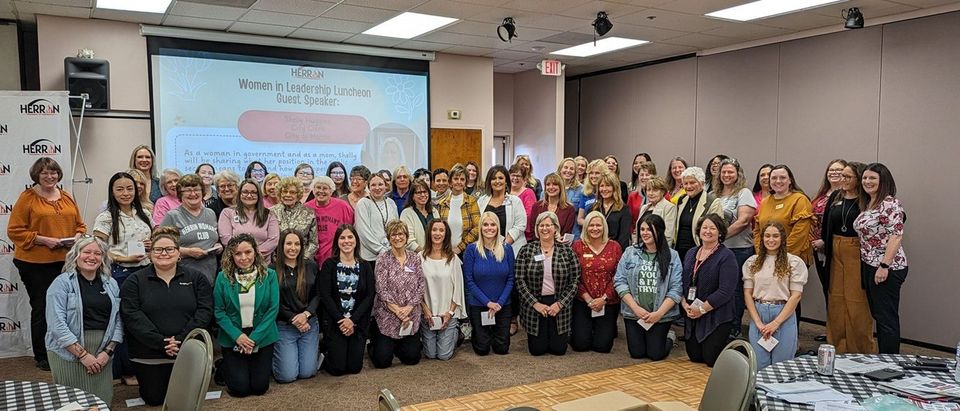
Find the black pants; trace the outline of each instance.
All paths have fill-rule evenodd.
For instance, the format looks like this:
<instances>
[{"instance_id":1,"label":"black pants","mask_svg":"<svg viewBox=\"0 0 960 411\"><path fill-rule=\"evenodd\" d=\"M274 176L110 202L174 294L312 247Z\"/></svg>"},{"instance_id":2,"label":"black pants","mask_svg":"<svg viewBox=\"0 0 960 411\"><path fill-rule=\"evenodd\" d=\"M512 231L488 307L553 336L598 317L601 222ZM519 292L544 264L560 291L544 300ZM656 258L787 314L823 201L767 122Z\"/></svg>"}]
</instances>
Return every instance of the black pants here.
<instances>
[{"instance_id":1,"label":"black pants","mask_svg":"<svg viewBox=\"0 0 960 411\"><path fill-rule=\"evenodd\" d=\"M732 325L731 336L736 337L740 335L742 328L742 319L746 308L743 293L743 280L742 276L738 275L737 286L735 287L734 304L734 318L730 325ZM742 268L747 259L751 256L755 254L753 246L744 248L731 248L735 256L737 262L737 266Z\"/></svg>"},{"instance_id":2,"label":"black pants","mask_svg":"<svg viewBox=\"0 0 960 411\"><path fill-rule=\"evenodd\" d=\"M250 354L243 354L235 351L230 347L222 347L222 364L228 393L234 397L245 397L251 395L262 395L267 392L272 374L272 364L274 349L274 343L259 348L257 352Z\"/></svg>"},{"instance_id":3,"label":"black pants","mask_svg":"<svg viewBox=\"0 0 960 411\"><path fill-rule=\"evenodd\" d=\"M861 272L862 280L866 286L868 304L876 324L878 348L880 354L900 354L900 327L899 312L900 290L902 285L905 281L908 272L908 268L897 270L888 270L888 277L886 281L876 285L875 278L877 268L861 262Z\"/></svg>"},{"instance_id":4,"label":"black pants","mask_svg":"<svg viewBox=\"0 0 960 411\"><path fill-rule=\"evenodd\" d=\"M31 342L35 361L47 361L45 342L45 335L47 330L46 317L46 295L49 287L62 270L65 262L41 263L32 263L15 259L12 261L19 272L22 281L26 288L30 302L31 310L30 322L31 326Z\"/></svg>"},{"instance_id":5,"label":"black pants","mask_svg":"<svg viewBox=\"0 0 960 411\"><path fill-rule=\"evenodd\" d=\"M718 325L713 332L708 335L702 342L698 342L696 337L693 336L693 329L692 325L696 324L696 320L692 320L687 323L687 337L685 343L688 356L692 362L704 363L710 367L714 367L713 366L728 341L731 324L729 322Z\"/></svg>"},{"instance_id":6,"label":"black pants","mask_svg":"<svg viewBox=\"0 0 960 411\"><path fill-rule=\"evenodd\" d=\"M125 337L125 341L115 347L115 353L112 364L113 379L117 379L123 377L127 377L135 375L134 366L129 357L128 350L128 345ZM128 277L143 267L127 267L116 264L111 264L112 277L118 282L118 287L122 289L123 284Z\"/></svg>"},{"instance_id":7,"label":"black pants","mask_svg":"<svg viewBox=\"0 0 960 411\"><path fill-rule=\"evenodd\" d=\"M829 300L829 273L825 266L826 262L820 259L819 254L820 253L814 252L814 264L817 271L817 274L820 281L823 295L824 296L825 306L828 304ZM830 258L830 256L826 256L826 258ZM799 315L798 317L798 323L799 321Z\"/></svg>"},{"instance_id":8,"label":"black pants","mask_svg":"<svg viewBox=\"0 0 960 411\"><path fill-rule=\"evenodd\" d=\"M581 352L590 350L600 353L608 353L612 350L614 337L618 334L617 326L617 320L620 310L620 304L606 304L604 310L604 315L597 317L592 317L592 312L587 303L579 300L574 300L572 310L572 317L570 341L570 346L574 351Z\"/></svg>"},{"instance_id":9,"label":"black pants","mask_svg":"<svg viewBox=\"0 0 960 411\"><path fill-rule=\"evenodd\" d=\"M654 324L649 330L646 330L638 324L636 320L624 318L624 323L629 354L633 359L649 358L653 361L657 361L665 359L669 354L672 348L672 342L668 340L667 336L672 322L662 322Z\"/></svg>"},{"instance_id":10,"label":"black pants","mask_svg":"<svg viewBox=\"0 0 960 411\"><path fill-rule=\"evenodd\" d=\"M386 336L381 333L377 324L372 321L370 326L371 332L371 337L370 358L375 368L387 368L391 366L395 355L404 365L413 365L418 364L421 358L421 341L419 333L412 335L396 339Z\"/></svg>"},{"instance_id":11,"label":"black pants","mask_svg":"<svg viewBox=\"0 0 960 411\"><path fill-rule=\"evenodd\" d=\"M167 392L169 381L173 368L174 363L166 364L149 365L140 363L134 363L134 369L138 382L138 387L140 396L148 406L159 406L163 404Z\"/></svg>"},{"instance_id":12,"label":"black pants","mask_svg":"<svg viewBox=\"0 0 960 411\"><path fill-rule=\"evenodd\" d=\"M557 317L552 316L539 317L537 335L527 334L528 340L528 349L531 355L536 356L540 356L549 353L555 355L564 355L567 349L567 345L570 338L569 333L558 334L558 328ZM541 296L540 303L547 305L552 305L556 300L555 296Z\"/></svg>"},{"instance_id":13,"label":"black pants","mask_svg":"<svg viewBox=\"0 0 960 411\"><path fill-rule=\"evenodd\" d=\"M472 326L472 333L471 342L474 351L477 355L482 356L488 355L491 350L496 354L500 355L504 355L509 352L510 340L510 325L512 314L512 309L511 305L505 305L495 315L495 325L481 326L481 315L485 315L488 309L487 307L482 307L470 306L469 310L470 322Z\"/></svg>"},{"instance_id":14,"label":"black pants","mask_svg":"<svg viewBox=\"0 0 960 411\"><path fill-rule=\"evenodd\" d=\"M363 369L363 359L366 343L367 335L358 324L354 328L354 333L350 336L344 336L334 322L333 326L328 325L324 330L324 337L326 352L323 363L323 368L330 374L334 376L339 376L347 374L357 374Z\"/></svg>"}]
</instances>

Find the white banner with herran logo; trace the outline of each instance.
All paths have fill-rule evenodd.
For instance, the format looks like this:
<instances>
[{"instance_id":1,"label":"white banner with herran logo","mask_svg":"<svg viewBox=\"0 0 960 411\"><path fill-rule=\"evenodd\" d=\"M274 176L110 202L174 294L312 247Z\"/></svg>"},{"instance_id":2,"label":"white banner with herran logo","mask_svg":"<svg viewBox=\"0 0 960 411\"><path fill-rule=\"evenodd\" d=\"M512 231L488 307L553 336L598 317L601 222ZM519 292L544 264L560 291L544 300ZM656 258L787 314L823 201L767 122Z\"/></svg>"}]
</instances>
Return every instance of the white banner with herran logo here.
<instances>
[{"instance_id":1,"label":"white banner with herran logo","mask_svg":"<svg viewBox=\"0 0 960 411\"><path fill-rule=\"evenodd\" d=\"M70 111L67 92L0 91L0 358L32 355L30 327L30 299L13 262L15 247L7 235L8 221L19 195L33 184L28 171L36 160L45 156L55 159L64 170L63 189L71 192Z\"/></svg>"}]
</instances>

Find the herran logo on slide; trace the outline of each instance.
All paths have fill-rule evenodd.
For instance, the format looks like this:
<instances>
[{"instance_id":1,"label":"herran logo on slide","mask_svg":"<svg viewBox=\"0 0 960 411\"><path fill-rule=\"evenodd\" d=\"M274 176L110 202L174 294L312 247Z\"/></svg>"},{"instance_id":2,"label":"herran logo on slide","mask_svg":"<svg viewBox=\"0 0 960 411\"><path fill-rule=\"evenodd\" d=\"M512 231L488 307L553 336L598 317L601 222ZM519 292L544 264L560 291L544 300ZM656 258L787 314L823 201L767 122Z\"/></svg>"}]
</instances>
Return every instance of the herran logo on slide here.
<instances>
[{"instance_id":1,"label":"herran logo on slide","mask_svg":"<svg viewBox=\"0 0 960 411\"><path fill-rule=\"evenodd\" d=\"M21 113L27 115L43 115L47 116L59 114L60 112L60 105L52 103L52 102L46 99L37 99L25 104L21 105L20 108Z\"/></svg>"},{"instance_id":2,"label":"herran logo on slide","mask_svg":"<svg viewBox=\"0 0 960 411\"><path fill-rule=\"evenodd\" d=\"M0 215L7 215L11 214L13 209L13 205L6 202L2 200L0 200Z\"/></svg>"},{"instance_id":3,"label":"herran logo on slide","mask_svg":"<svg viewBox=\"0 0 960 411\"><path fill-rule=\"evenodd\" d=\"M23 146L23 153L26 154L41 156L48 156L62 153L62 146L54 143L48 139L39 139Z\"/></svg>"}]
</instances>

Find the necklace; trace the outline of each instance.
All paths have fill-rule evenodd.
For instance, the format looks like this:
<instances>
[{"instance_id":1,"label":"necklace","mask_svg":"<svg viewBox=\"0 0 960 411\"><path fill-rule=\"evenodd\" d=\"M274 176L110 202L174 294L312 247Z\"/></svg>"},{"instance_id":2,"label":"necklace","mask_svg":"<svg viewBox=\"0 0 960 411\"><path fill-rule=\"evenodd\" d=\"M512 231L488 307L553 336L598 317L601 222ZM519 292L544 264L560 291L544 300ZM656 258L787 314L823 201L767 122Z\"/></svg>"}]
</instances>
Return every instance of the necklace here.
<instances>
[{"instance_id":1,"label":"necklace","mask_svg":"<svg viewBox=\"0 0 960 411\"><path fill-rule=\"evenodd\" d=\"M384 206L382 211L378 202L371 198L377 210L381 217L383 227L387 226L386 225L387 219L389 216L389 210L386 203L386 199L384 199L383 204Z\"/></svg>"},{"instance_id":2,"label":"necklace","mask_svg":"<svg viewBox=\"0 0 960 411\"><path fill-rule=\"evenodd\" d=\"M847 199L843 199L841 203L841 207L842 223L841 232L846 233L848 230L847 223L846 225L847 219L847 214L849 210L851 210L855 207L850 207L850 209L848 210L846 207Z\"/></svg>"}]
</instances>

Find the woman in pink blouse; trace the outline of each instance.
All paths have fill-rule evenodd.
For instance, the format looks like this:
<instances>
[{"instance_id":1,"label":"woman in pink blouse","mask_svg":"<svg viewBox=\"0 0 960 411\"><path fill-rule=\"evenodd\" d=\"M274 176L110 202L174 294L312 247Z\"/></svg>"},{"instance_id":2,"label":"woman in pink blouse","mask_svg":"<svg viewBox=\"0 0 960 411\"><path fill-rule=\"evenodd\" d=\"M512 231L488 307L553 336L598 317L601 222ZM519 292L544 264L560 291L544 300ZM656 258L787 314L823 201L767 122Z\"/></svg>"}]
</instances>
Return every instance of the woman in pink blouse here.
<instances>
[{"instance_id":1,"label":"woman in pink blouse","mask_svg":"<svg viewBox=\"0 0 960 411\"><path fill-rule=\"evenodd\" d=\"M257 241L257 248L267 265L271 262L271 256L279 241L279 223L276 216L263 205L263 196L259 186L254 180L248 179L240 183L239 194L239 200L236 207L223 210L218 222L218 233L222 244L228 244L232 237L244 233L250 234Z\"/></svg>"},{"instance_id":2,"label":"woman in pink blouse","mask_svg":"<svg viewBox=\"0 0 960 411\"><path fill-rule=\"evenodd\" d=\"M405 365L414 365L420 362L421 354L421 343L419 334L426 283L422 268L422 261L420 255L406 248L408 233L407 225L398 219L394 219L387 222L385 229L390 245L390 250L379 255L375 264L376 294L373 309L375 324L371 326L370 358L375 368L387 368L391 366L395 355Z\"/></svg>"},{"instance_id":3,"label":"woman in pink blouse","mask_svg":"<svg viewBox=\"0 0 960 411\"><path fill-rule=\"evenodd\" d=\"M620 300L614 288L613 278L623 250L617 241L610 241L606 217L598 211L592 211L585 218L586 224L581 239L574 241L572 248L578 259L582 269L576 298L573 303L573 310L570 345L573 350L580 352L590 350L600 353L610 353L614 339L617 334L617 322Z\"/></svg>"},{"instance_id":4,"label":"woman in pink blouse","mask_svg":"<svg viewBox=\"0 0 960 411\"><path fill-rule=\"evenodd\" d=\"M523 204L526 216L529 216L537 199L535 192L529 187L525 185L525 180L523 176L523 171L519 164L515 164L509 169L510 179L510 193L520 198L520 199Z\"/></svg>"},{"instance_id":5,"label":"woman in pink blouse","mask_svg":"<svg viewBox=\"0 0 960 411\"><path fill-rule=\"evenodd\" d=\"M854 228L859 235L861 248L861 273L872 315L876 322L878 349L881 354L899 354L900 336L899 309L900 289L908 273L907 259L901 245L906 217L903 206L896 197L896 185L890 170L883 163L872 163L866 167L861 178L863 190L868 195L861 198L861 213L854 222Z\"/></svg>"}]
</instances>

